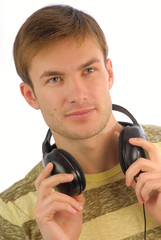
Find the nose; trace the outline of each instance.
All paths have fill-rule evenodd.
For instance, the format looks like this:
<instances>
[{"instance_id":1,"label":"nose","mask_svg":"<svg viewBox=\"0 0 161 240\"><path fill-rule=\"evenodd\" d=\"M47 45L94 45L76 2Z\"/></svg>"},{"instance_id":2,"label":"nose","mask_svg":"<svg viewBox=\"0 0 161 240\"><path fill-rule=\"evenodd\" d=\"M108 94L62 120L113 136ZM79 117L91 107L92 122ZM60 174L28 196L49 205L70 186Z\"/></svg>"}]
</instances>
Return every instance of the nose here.
<instances>
[{"instance_id":1,"label":"nose","mask_svg":"<svg viewBox=\"0 0 161 240\"><path fill-rule=\"evenodd\" d=\"M71 103L83 103L87 98L87 87L85 81L81 78L75 77L71 79L70 78L70 82L69 80L67 91L68 95L68 101Z\"/></svg>"}]
</instances>

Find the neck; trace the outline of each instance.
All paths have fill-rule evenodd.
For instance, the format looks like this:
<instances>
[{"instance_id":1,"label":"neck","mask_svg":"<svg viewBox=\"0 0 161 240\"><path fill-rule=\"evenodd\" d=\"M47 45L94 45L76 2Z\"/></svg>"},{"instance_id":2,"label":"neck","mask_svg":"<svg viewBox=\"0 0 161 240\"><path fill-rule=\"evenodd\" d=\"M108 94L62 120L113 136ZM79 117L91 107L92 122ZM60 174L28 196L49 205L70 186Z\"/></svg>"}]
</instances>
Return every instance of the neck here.
<instances>
[{"instance_id":1,"label":"neck","mask_svg":"<svg viewBox=\"0 0 161 240\"><path fill-rule=\"evenodd\" d=\"M89 139L77 140L61 139L57 136L54 135L56 144L58 148L61 148L61 146L67 151L73 155L73 156L78 162L86 174L93 174L102 172L108 170L117 165L119 161L118 158L118 141L120 132L122 128L122 126L118 124L113 115L113 113L105 129L101 132L95 136Z\"/></svg>"}]
</instances>

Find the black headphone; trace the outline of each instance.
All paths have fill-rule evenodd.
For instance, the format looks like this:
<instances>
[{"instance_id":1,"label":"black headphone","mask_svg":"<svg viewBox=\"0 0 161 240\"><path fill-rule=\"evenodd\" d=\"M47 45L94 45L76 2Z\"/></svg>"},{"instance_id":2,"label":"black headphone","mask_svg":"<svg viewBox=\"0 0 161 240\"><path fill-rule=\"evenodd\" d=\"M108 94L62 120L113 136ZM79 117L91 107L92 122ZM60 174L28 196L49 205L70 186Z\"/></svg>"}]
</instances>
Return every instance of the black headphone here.
<instances>
[{"instance_id":1,"label":"black headphone","mask_svg":"<svg viewBox=\"0 0 161 240\"><path fill-rule=\"evenodd\" d=\"M70 173L74 175L74 178L72 182L64 183L58 185L57 187L58 191L62 192L71 196L74 195L78 195L84 190L86 186L86 182L84 174L82 169L78 163L72 155L66 151L62 149L57 149L55 144L51 145L50 142L52 134L49 128L45 139L42 146L43 154L43 158L42 162L44 167L50 162L54 163L54 167L50 175L50 176L55 174L62 173ZM118 111L123 113L129 117L132 120L133 124L129 124L122 122L119 123L125 126L121 131L119 138L119 152L118 150L120 164L123 172L125 173L129 166L140 157L147 158L147 154L146 151L139 147L134 146L129 143L129 138L133 138L137 137L147 139L145 133L143 129L129 111L122 107L114 104L112 106L112 110Z\"/></svg>"}]
</instances>

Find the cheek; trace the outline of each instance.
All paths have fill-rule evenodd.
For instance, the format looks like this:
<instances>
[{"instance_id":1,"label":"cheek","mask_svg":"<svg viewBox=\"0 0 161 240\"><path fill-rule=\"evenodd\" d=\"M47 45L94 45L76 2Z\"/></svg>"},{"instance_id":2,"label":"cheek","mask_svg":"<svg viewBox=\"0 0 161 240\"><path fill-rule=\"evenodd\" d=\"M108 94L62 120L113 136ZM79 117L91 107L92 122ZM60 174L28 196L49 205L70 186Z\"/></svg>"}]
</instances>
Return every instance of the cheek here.
<instances>
[{"instance_id":1,"label":"cheek","mask_svg":"<svg viewBox=\"0 0 161 240\"><path fill-rule=\"evenodd\" d=\"M58 108L58 104L56 100L56 98L55 100L52 93L52 95L47 93L42 93L40 94L41 93L37 94L37 100L42 114L45 120L47 118L52 114L54 114L54 112L56 112Z\"/></svg>"},{"instance_id":2,"label":"cheek","mask_svg":"<svg viewBox=\"0 0 161 240\"><path fill-rule=\"evenodd\" d=\"M103 97L105 94L106 96L109 91L109 84L107 76L104 76L104 75L98 79L94 85L93 93L98 93L96 94Z\"/></svg>"},{"instance_id":3,"label":"cheek","mask_svg":"<svg viewBox=\"0 0 161 240\"><path fill-rule=\"evenodd\" d=\"M56 110L59 103L58 98L54 93L55 92L50 91L46 92L45 90L44 92L40 93L38 97L39 101L41 105L42 106L54 109Z\"/></svg>"}]
</instances>

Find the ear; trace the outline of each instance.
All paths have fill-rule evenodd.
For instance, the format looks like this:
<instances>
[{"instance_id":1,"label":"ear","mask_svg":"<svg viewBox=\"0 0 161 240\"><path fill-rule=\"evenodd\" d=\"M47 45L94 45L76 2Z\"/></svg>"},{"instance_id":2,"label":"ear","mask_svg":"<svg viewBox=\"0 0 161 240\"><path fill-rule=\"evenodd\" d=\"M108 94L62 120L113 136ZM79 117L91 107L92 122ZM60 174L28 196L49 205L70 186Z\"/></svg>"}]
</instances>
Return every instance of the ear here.
<instances>
[{"instance_id":1,"label":"ear","mask_svg":"<svg viewBox=\"0 0 161 240\"><path fill-rule=\"evenodd\" d=\"M114 77L113 70L112 61L109 59L107 59L106 64L107 69L109 76L109 81L108 79L109 83L109 89L111 89L113 85L114 81Z\"/></svg>"},{"instance_id":2,"label":"ear","mask_svg":"<svg viewBox=\"0 0 161 240\"><path fill-rule=\"evenodd\" d=\"M26 83L24 83L24 82L20 84L20 89L23 96L29 105L38 110L39 109L39 105L37 101L36 97L30 85Z\"/></svg>"}]
</instances>

